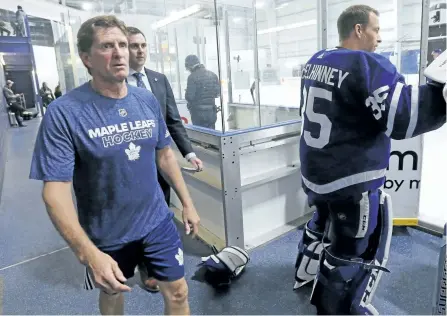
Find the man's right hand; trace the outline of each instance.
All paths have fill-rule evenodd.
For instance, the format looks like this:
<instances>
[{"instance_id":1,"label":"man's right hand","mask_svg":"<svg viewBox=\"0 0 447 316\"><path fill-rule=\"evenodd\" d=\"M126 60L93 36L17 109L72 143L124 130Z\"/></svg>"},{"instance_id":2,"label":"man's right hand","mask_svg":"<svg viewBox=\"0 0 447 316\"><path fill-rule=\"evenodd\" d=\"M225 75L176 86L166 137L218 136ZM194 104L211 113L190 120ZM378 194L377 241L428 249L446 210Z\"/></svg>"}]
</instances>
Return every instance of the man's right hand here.
<instances>
[{"instance_id":1,"label":"man's right hand","mask_svg":"<svg viewBox=\"0 0 447 316\"><path fill-rule=\"evenodd\" d=\"M93 278L96 285L104 291L109 294L114 294L118 292L127 292L132 290L129 286L123 284L126 280L116 261L112 257L105 253L98 250L95 250L89 257L88 255L86 259L89 272Z\"/></svg>"}]
</instances>

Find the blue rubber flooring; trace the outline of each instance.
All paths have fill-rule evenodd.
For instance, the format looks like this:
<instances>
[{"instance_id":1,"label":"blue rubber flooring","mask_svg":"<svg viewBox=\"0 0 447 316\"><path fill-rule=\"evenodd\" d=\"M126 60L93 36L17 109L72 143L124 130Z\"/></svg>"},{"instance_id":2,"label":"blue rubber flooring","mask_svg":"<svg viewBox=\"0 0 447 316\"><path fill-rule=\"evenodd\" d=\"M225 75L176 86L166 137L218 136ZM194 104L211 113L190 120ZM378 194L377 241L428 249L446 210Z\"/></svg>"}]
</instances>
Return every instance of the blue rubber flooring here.
<instances>
[{"instance_id":1,"label":"blue rubber flooring","mask_svg":"<svg viewBox=\"0 0 447 316\"><path fill-rule=\"evenodd\" d=\"M41 182L28 180L30 161L35 137L40 120L27 121L28 127L12 129L0 215L0 282L3 287L0 291L0 313L11 314L98 314L97 293L83 291L83 268L54 228L47 215L41 197ZM226 293L218 293L213 288L197 279L195 275L199 268L200 257L211 253L210 249L202 243L184 236L186 276L189 286L191 313L203 315L208 314L218 315L315 314L315 308L309 304L311 286L306 287L297 292L293 291L294 264L297 246L301 233L300 229L251 251L251 262L242 276ZM384 275L373 301L380 314L411 315L430 314L441 239L411 228L395 228L388 267L392 273ZM132 292L126 294L125 314L163 314L163 302L160 294L150 294L141 289L136 278Z\"/></svg>"}]
</instances>

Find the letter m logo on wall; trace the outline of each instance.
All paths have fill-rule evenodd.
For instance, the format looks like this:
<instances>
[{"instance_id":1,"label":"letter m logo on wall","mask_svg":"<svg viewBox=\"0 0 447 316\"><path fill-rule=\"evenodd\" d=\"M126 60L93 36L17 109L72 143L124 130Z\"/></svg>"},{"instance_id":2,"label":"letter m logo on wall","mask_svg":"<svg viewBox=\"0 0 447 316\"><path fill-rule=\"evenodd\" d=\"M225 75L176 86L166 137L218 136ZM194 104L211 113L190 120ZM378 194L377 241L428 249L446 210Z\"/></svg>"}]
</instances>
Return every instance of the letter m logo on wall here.
<instances>
[{"instance_id":1,"label":"letter m logo on wall","mask_svg":"<svg viewBox=\"0 0 447 316\"><path fill-rule=\"evenodd\" d=\"M398 161L398 170L400 171L404 169L404 165L405 159L409 155L412 159L406 161L412 162L412 170L417 170L418 166L418 154L414 151L409 150L402 153L403 152L397 151L392 151L390 154L390 162L393 156L397 157ZM387 169L388 171L389 169L389 165Z\"/></svg>"}]
</instances>

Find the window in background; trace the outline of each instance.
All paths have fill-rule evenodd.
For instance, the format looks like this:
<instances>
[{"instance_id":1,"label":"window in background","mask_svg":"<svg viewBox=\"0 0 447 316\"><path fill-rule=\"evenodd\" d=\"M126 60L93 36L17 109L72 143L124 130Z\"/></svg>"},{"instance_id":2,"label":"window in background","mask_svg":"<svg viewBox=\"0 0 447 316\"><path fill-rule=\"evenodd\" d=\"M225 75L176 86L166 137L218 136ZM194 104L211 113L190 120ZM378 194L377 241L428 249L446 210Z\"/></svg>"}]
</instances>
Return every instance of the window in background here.
<instances>
[{"instance_id":1,"label":"window in background","mask_svg":"<svg viewBox=\"0 0 447 316\"><path fill-rule=\"evenodd\" d=\"M414 84L418 84L418 76L419 69L421 14L422 0L365 1L359 0L354 0L341 2L338 0L328 0L328 47L333 47L339 44L337 25L337 20L343 10L352 5L363 4L369 5L378 10L380 15L379 19L381 28L380 33L383 42L377 48L376 53L383 55L391 61L405 78L407 83Z\"/></svg>"},{"instance_id":2,"label":"window in background","mask_svg":"<svg viewBox=\"0 0 447 316\"><path fill-rule=\"evenodd\" d=\"M67 33L67 27L63 23L52 21L52 27L54 39L54 48L56 59L57 70L58 74L60 87L61 91L65 94L68 90L73 88L74 84L74 77L73 68L71 67L70 54L70 49L67 36L71 36L71 33ZM55 86L50 88L55 89Z\"/></svg>"},{"instance_id":3,"label":"window in background","mask_svg":"<svg viewBox=\"0 0 447 316\"><path fill-rule=\"evenodd\" d=\"M147 38L150 47L151 65L156 66L154 70L164 73L169 79L175 95L177 99L177 103L180 114L185 122L214 130L222 130L220 115L217 111L220 106L220 84L218 76L219 72L217 53L217 48L214 4L187 2L179 5L178 0L165 0L165 6L166 12L165 16L159 16L151 23L152 35ZM192 74L185 68L185 61L188 56L193 56L200 66L194 68ZM203 75L205 69L215 74L212 80ZM193 100L186 101L188 89L191 93L187 96L196 98ZM188 83L190 76L195 79ZM210 86L210 80L215 84ZM193 91L194 96L190 96Z\"/></svg>"},{"instance_id":4,"label":"window in background","mask_svg":"<svg viewBox=\"0 0 447 316\"><path fill-rule=\"evenodd\" d=\"M419 79L421 40L421 23L422 15L421 17L422 0L403 0L401 3L401 7L397 8L397 12L404 12L404 14L396 14L398 27L399 30L398 35L399 42L397 45L397 52L399 57L398 62L400 66L399 69L400 73L404 76L407 84L418 85L419 83Z\"/></svg>"},{"instance_id":5,"label":"window in background","mask_svg":"<svg viewBox=\"0 0 447 316\"><path fill-rule=\"evenodd\" d=\"M317 6L317 1L294 0L290 1L263 1L259 0L256 4L257 26L258 58L259 65L261 114L263 125L286 121L299 119L300 85L301 68L318 49Z\"/></svg>"},{"instance_id":6,"label":"window in background","mask_svg":"<svg viewBox=\"0 0 447 316\"><path fill-rule=\"evenodd\" d=\"M223 112L224 122L229 130L253 128L260 125L258 93L255 89L255 59L260 50L255 51L254 24L254 11L252 5L249 7L240 7L224 5L219 5L222 12L222 16L219 30L221 40L220 44L221 66L221 70L223 82Z\"/></svg>"}]
</instances>

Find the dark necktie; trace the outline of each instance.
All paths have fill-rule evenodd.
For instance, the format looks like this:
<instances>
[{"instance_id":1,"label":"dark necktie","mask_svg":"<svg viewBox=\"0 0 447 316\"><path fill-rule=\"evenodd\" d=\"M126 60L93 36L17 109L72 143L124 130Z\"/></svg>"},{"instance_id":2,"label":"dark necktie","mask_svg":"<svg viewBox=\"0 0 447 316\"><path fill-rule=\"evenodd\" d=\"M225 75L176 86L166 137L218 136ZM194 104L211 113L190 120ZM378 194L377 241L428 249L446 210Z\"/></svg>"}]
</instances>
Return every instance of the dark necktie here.
<instances>
[{"instance_id":1,"label":"dark necktie","mask_svg":"<svg viewBox=\"0 0 447 316\"><path fill-rule=\"evenodd\" d=\"M144 83L142 79L143 75L144 74L137 72L139 73L134 73L133 75L137 80L137 85L138 87L147 89L147 88Z\"/></svg>"}]
</instances>

